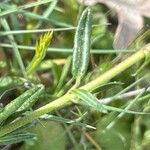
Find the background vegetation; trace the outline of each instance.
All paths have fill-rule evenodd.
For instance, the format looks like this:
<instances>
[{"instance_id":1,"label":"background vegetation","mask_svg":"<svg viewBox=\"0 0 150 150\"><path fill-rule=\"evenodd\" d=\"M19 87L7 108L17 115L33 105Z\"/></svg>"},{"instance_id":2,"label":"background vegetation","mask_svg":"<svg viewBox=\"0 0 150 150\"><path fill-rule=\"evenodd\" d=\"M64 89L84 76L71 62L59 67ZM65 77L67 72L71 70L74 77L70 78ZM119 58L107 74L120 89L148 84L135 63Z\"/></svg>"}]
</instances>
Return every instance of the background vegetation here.
<instances>
[{"instance_id":1,"label":"background vegetation","mask_svg":"<svg viewBox=\"0 0 150 150\"><path fill-rule=\"evenodd\" d=\"M72 76L71 70L72 64L72 57L74 42L74 36L79 19L86 6L74 0L52 0L34 1L30 0L24 1L15 0L0 2L0 96L0 113L3 112L3 108L9 104L23 94L29 94L22 97L22 103L27 99L36 99L36 105L31 104L25 109L17 104L15 105L14 112L9 114L6 118L0 120L0 139L1 149L30 150L62 150L66 149L109 150L150 150L150 123L149 114L141 115L137 112L149 113L150 108L149 101L150 96L149 77L149 57L145 56L145 60L139 61L131 67L116 76L108 82L96 88L93 95L82 91L82 97L78 92L74 103L60 109L55 109L50 113L44 115L39 118L16 130L1 137L3 130L3 126L7 130L11 129L10 124L24 116L62 96L75 85L75 81ZM91 7L93 18L91 38L91 52L88 69L86 74L79 85L83 86L95 79L127 58L148 43L150 39L149 34L149 18L145 18L145 25L136 38L126 49L121 50L113 48L114 37L118 22L115 11L111 10L103 4L98 4ZM40 51L44 44L44 49L49 48L40 56L35 54L35 49ZM78 98L81 98L82 103L78 104ZM97 104L97 100L106 106ZM45 38L40 35L46 32ZM84 102L84 96L89 97ZM109 113L105 112L105 106ZM35 87L32 92L31 87ZM95 100L96 102L94 103L90 100ZM42 59L38 60L39 56ZM136 114L129 114L134 112ZM110 109L107 105L111 106Z\"/></svg>"}]
</instances>

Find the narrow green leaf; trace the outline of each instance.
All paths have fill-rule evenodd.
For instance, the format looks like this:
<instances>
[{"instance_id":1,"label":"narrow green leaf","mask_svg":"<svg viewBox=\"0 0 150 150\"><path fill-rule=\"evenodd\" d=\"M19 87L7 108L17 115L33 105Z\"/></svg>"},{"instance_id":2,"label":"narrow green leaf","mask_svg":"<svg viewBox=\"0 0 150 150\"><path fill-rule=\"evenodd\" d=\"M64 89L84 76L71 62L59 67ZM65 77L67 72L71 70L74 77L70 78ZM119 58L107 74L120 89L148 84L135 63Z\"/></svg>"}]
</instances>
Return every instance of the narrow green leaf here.
<instances>
[{"instance_id":1,"label":"narrow green leaf","mask_svg":"<svg viewBox=\"0 0 150 150\"><path fill-rule=\"evenodd\" d=\"M88 92L82 89L77 89L72 91L82 100L82 103L80 104L86 105L90 107L95 110L105 113L107 113L107 109L102 106L104 105L100 103L95 96Z\"/></svg>"},{"instance_id":2,"label":"narrow green leaf","mask_svg":"<svg viewBox=\"0 0 150 150\"><path fill-rule=\"evenodd\" d=\"M77 80L81 80L84 76L87 70L89 62L90 43L91 32L92 26L92 16L90 8L88 8L84 10L80 18L75 35L74 42L73 54L72 67L72 73L73 77Z\"/></svg>"},{"instance_id":3,"label":"narrow green leaf","mask_svg":"<svg viewBox=\"0 0 150 150\"><path fill-rule=\"evenodd\" d=\"M44 91L44 86L42 85L37 86L39 87L35 93L34 93L27 99L26 100L23 104L17 111L24 111L29 109L32 108L32 107L36 102L42 95Z\"/></svg>"},{"instance_id":4,"label":"narrow green leaf","mask_svg":"<svg viewBox=\"0 0 150 150\"><path fill-rule=\"evenodd\" d=\"M24 102L28 100L28 98L29 98L40 89L41 89L41 85L37 85L39 86L35 86L30 89L26 91L18 97L5 106L1 113L0 114L0 123L7 119L7 118L15 112L16 112L16 110L20 108Z\"/></svg>"},{"instance_id":5,"label":"narrow green leaf","mask_svg":"<svg viewBox=\"0 0 150 150\"><path fill-rule=\"evenodd\" d=\"M48 7L44 12L42 15L42 17L47 18L48 18L53 11L56 7L58 0L55 0L51 2ZM40 21L36 26L35 28L39 28L42 23L42 21Z\"/></svg>"},{"instance_id":6,"label":"narrow green leaf","mask_svg":"<svg viewBox=\"0 0 150 150\"><path fill-rule=\"evenodd\" d=\"M37 1L29 3L26 4L18 7L15 7L11 9L5 10L7 11L0 12L0 17L13 13L18 12L18 11L26 9L37 6L48 3L54 1L52 0L43 0L41 1Z\"/></svg>"},{"instance_id":7,"label":"narrow green leaf","mask_svg":"<svg viewBox=\"0 0 150 150\"><path fill-rule=\"evenodd\" d=\"M44 58L46 54L46 52L51 41L53 32L48 32L46 33L42 36L41 36L39 41L37 41L36 46L35 55L32 60L30 64L28 65L27 70L27 74L31 74L39 65Z\"/></svg>"},{"instance_id":8,"label":"narrow green leaf","mask_svg":"<svg viewBox=\"0 0 150 150\"><path fill-rule=\"evenodd\" d=\"M54 87L53 85L54 89L58 83L61 76L61 72L62 70L61 66L56 64L55 62L51 61L52 65L51 69L52 69L53 76L54 76L53 83Z\"/></svg>"},{"instance_id":9,"label":"narrow green leaf","mask_svg":"<svg viewBox=\"0 0 150 150\"><path fill-rule=\"evenodd\" d=\"M150 113L140 112L132 111L124 109L114 107L105 105L101 103L100 102L96 97L87 91L82 89L77 89L72 91L78 96L78 99L79 97L82 101L83 102L85 103L80 103L86 105L90 107L94 110L101 111L99 112L107 113L107 111L123 112L125 113L141 115L150 115Z\"/></svg>"},{"instance_id":10,"label":"narrow green leaf","mask_svg":"<svg viewBox=\"0 0 150 150\"><path fill-rule=\"evenodd\" d=\"M16 132L15 134L15 132L5 136L1 137L0 138L0 145L2 145L13 144L18 143L22 141L31 140L35 138L35 135L36 134L23 131L19 131L21 132Z\"/></svg>"},{"instance_id":11,"label":"narrow green leaf","mask_svg":"<svg viewBox=\"0 0 150 150\"><path fill-rule=\"evenodd\" d=\"M92 129L96 129L96 128L90 125L83 123L80 122L76 119L72 120L60 117L52 115L44 114L46 115L44 115L40 118L44 119L48 119L52 121L57 121L58 122L65 123L77 126L80 126L86 128Z\"/></svg>"},{"instance_id":12,"label":"narrow green leaf","mask_svg":"<svg viewBox=\"0 0 150 150\"><path fill-rule=\"evenodd\" d=\"M61 76L58 82L57 86L55 90L55 94L57 95L57 94L61 89L63 85L69 71L71 64L71 57L68 57L68 58L65 65L64 66L63 70L62 71Z\"/></svg>"},{"instance_id":13,"label":"narrow green leaf","mask_svg":"<svg viewBox=\"0 0 150 150\"><path fill-rule=\"evenodd\" d=\"M44 22L44 21L48 23L52 23L51 22L49 19L35 13L27 11L22 10L18 12L25 16L36 20L40 20Z\"/></svg>"},{"instance_id":14,"label":"narrow green leaf","mask_svg":"<svg viewBox=\"0 0 150 150\"><path fill-rule=\"evenodd\" d=\"M150 115L150 113L139 112L127 110L115 107L104 105L104 108L110 111L121 112L132 114L136 114L139 115L137 114L142 115L147 115L145 114L149 115L148 114Z\"/></svg>"},{"instance_id":15,"label":"narrow green leaf","mask_svg":"<svg viewBox=\"0 0 150 150\"><path fill-rule=\"evenodd\" d=\"M18 63L18 64L20 67L22 73L25 78L27 77L24 65L23 61L18 48L17 45L17 44L13 35L9 35L8 37L11 43L13 49L14 55L15 58L16 56L16 59ZM11 30L9 24L5 18L0 18L0 23L3 27L5 31L10 31ZM1 9L0 11L1 13Z\"/></svg>"},{"instance_id":16,"label":"narrow green leaf","mask_svg":"<svg viewBox=\"0 0 150 150\"><path fill-rule=\"evenodd\" d=\"M147 90L142 90L133 100L129 102L129 104L123 109L125 110L129 110L132 106L132 105L136 103L145 92ZM106 129L111 129L116 123L120 118L124 116L125 112L121 112L118 116L115 117L117 118L113 118L113 120L107 125Z\"/></svg>"}]
</instances>

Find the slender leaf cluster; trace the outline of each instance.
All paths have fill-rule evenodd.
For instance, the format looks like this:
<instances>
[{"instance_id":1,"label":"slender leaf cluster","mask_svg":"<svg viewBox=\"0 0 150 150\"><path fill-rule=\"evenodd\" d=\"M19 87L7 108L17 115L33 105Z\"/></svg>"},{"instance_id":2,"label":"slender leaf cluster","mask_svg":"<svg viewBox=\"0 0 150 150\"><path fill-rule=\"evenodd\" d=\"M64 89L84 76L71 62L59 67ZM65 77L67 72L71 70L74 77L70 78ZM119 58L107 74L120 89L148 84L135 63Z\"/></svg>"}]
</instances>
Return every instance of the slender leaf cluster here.
<instances>
[{"instance_id":1,"label":"slender leaf cluster","mask_svg":"<svg viewBox=\"0 0 150 150\"><path fill-rule=\"evenodd\" d=\"M21 111L29 109L36 101L43 91L44 88L43 85L36 85L38 86L33 86L32 88L28 90L18 97L8 104L1 110L0 115L0 123L1 123L7 119L7 118L18 110Z\"/></svg>"},{"instance_id":2,"label":"slender leaf cluster","mask_svg":"<svg viewBox=\"0 0 150 150\"><path fill-rule=\"evenodd\" d=\"M28 65L27 70L27 74L31 74L39 65L44 58L46 54L46 52L48 48L48 47L50 44L52 37L53 32L48 32L46 33L40 37L39 41L36 42L36 46L35 55L32 60L30 64Z\"/></svg>"}]
</instances>

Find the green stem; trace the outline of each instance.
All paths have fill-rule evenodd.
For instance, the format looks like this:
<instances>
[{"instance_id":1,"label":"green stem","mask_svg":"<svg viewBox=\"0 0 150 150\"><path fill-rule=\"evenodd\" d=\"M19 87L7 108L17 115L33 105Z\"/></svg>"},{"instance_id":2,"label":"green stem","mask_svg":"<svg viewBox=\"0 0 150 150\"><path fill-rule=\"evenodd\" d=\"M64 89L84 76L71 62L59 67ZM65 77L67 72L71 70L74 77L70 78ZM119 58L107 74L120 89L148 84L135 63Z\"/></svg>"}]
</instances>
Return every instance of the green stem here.
<instances>
[{"instance_id":1,"label":"green stem","mask_svg":"<svg viewBox=\"0 0 150 150\"><path fill-rule=\"evenodd\" d=\"M131 66L138 62L142 59L145 58L146 54L146 53L150 54L150 44L149 44L142 49L125 60L116 66L100 76L96 79L92 81L86 85L85 84L82 88L87 90L90 91L94 90L95 88L101 84L103 84L107 82L111 79L125 70Z\"/></svg>"},{"instance_id":2,"label":"green stem","mask_svg":"<svg viewBox=\"0 0 150 150\"><path fill-rule=\"evenodd\" d=\"M115 54L119 52L120 53L133 53L137 51L133 49L123 49L125 50L121 49L123 50L117 49L118 50L110 49L109 50L103 49L91 49L90 53L95 54ZM50 49L49 47L47 51L49 52L53 52L58 53L56 52L61 53L59 52L63 53L63 52L67 53L71 53L73 52L72 48L61 48L51 47ZM21 50L35 51L33 50L35 50L35 46L29 46L21 45L17 45L17 48ZM0 43L0 47L12 48L14 47L10 44L4 43Z\"/></svg>"},{"instance_id":3,"label":"green stem","mask_svg":"<svg viewBox=\"0 0 150 150\"><path fill-rule=\"evenodd\" d=\"M23 62L20 54L19 50L15 41L15 37L14 39L13 35L8 35L8 37L10 41L13 48L14 54L18 62L18 64L24 77L27 78L27 76ZM10 31L10 28L8 23L6 19L5 18L1 18L0 20L1 24L5 30L6 31Z\"/></svg>"},{"instance_id":4,"label":"green stem","mask_svg":"<svg viewBox=\"0 0 150 150\"><path fill-rule=\"evenodd\" d=\"M40 1L29 3L28 3L24 5L10 9L7 10L0 13L0 17L6 16L6 15L14 13L19 11L22 10L37 6L48 3L54 1L52 0L42 0L44 1Z\"/></svg>"},{"instance_id":5,"label":"green stem","mask_svg":"<svg viewBox=\"0 0 150 150\"><path fill-rule=\"evenodd\" d=\"M14 121L16 122L4 126L0 128L0 136L3 136L25 125L31 122L35 119L42 115L50 112L63 106L65 106L70 103L72 103L72 99L76 98L74 97L76 96L72 93L68 93L63 96L48 104L30 113L24 117L17 121ZM150 44L148 44L148 45L122 62L99 77L85 85L79 88L85 89L83 90L91 91L93 90L100 85L105 83L107 82L114 77L127 69L144 58L145 58L145 54L150 54Z\"/></svg>"}]
</instances>

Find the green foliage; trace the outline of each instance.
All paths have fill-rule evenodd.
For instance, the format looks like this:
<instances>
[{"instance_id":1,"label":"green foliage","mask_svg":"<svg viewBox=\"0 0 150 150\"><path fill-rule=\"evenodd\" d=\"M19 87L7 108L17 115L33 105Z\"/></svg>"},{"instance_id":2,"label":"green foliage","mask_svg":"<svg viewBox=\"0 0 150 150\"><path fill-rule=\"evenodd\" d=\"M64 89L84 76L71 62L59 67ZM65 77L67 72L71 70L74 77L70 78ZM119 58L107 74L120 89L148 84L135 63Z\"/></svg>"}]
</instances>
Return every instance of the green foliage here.
<instances>
[{"instance_id":1,"label":"green foliage","mask_svg":"<svg viewBox=\"0 0 150 150\"><path fill-rule=\"evenodd\" d=\"M80 89L77 90L74 90L75 94L83 101L83 104L88 106L95 110L105 113L107 113L107 109L104 108L103 106L104 105L99 102L98 101L98 100L95 96L88 92L84 90Z\"/></svg>"},{"instance_id":2,"label":"green foliage","mask_svg":"<svg viewBox=\"0 0 150 150\"><path fill-rule=\"evenodd\" d=\"M65 132L62 127L58 124L54 122L46 121L42 121L41 124L36 125L31 131L32 133L37 135L37 140L36 140L33 142L27 141L25 145L20 149L23 150L43 150L41 149L48 150L52 149L55 150L65 150L65 145L66 137Z\"/></svg>"},{"instance_id":3,"label":"green foliage","mask_svg":"<svg viewBox=\"0 0 150 150\"><path fill-rule=\"evenodd\" d=\"M7 90L11 88L13 88L18 85L22 83L22 82L21 78L17 78L12 76L3 76L5 77L1 77L0 80L0 92L1 94Z\"/></svg>"},{"instance_id":4,"label":"green foliage","mask_svg":"<svg viewBox=\"0 0 150 150\"><path fill-rule=\"evenodd\" d=\"M17 112L20 111L25 111L30 109L41 96L44 92L44 86L42 85L36 85L35 88L36 88L35 92L34 92L30 95L31 90L30 92L29 90L27 94L30 96L24 101L24 102L21 106L17 111Z\"/></svg>"},{"instance_id":5,"label":"green foliage","mask_svg":"<svg viewBox=\"0 0 150 150\"><path fill-rule=\"evenodd\" d=\"M33 140L36 136L36 135L29 132L21 131L17 132L19 131L15 132L14 132L10 134L3 137L0 137L0 144L2 145L13 144L28 140Z\"/></svg>"},{"instance_id":6,"label":"green foliage","mask_svg":"<svg viewBox=\"0 0 150 150\"><path fill-rule=\"evenodd\" d=\"M83 117L80 117L76 119L72 120L60 117L52 115L44 114L46 115L44 115L40 118L43 118L47 120L56 121L62 123L71 124L72 125L79 126L90 129L96 129L96 128L90 125L83 123L80 122L82 118Z\"/></svg>"},{"instance_id":7,"label":"green foliage","mask_svg":"<svg viewBox=\"0 0 150 150\"><path fill-rule=\"evenodd\" d=\"M43 90L43 86L39 85L38 86L34 86L30 89L26 91L21 95L8 104L3 108L2 112L0 112L0 123L2 123L4 121L11 115L18 110L19 111L21 111L31 108L32 106L39 97L41 93Z\"/></svg>"},{"instance_id":8,"label":"green foliage","mask_svg":"<svg viewBox=\"0 0 150 150\"><path fill-rule=\"evenodd\" d=\"M56 87L55 92L56 93L58 94L60 90L61 90L63 85L64 85L65 78L66 78L69 72L71 64L71 59L73 58L69 57L68 58L66 61L66 63L63 68L60 78Z\"/></svg>"},{"instance_id":9,"label":"green foliage","mask_svg":"<svg viewBox=\"0 0 150 150\"><path fill-rule=\"evenodd\" d=\"M80 18L75 35L74 40L73 58L72 63L72 72L73 76L75 79L80 81L82 79L86 72L88 67L89 60L90 42L91 32L92 20L92 16L90 8L86 8L88 9L85 9Z\"/></svg>"},{"instance_id":10,"label":"green foliage","mask_svg":"<svg viewBox=\"0 0 150 150\"><path fill-rule=\"evenodd\" d=\"M136 112L124 109L114 107L102 104L101 103L95 96L85 90L81 89L76 90L72 91L82 100L81 102L81 104L86 105L90 107L94 110L101 111L99 112L107 113L107 111L121 112L135 114L144 114L142 115L146 114L150 114L150 113L138 112ZM84 103L82 103L83 100Z\"/></svg>"},{"instance_id":11,"label":"green foliage","mask_svg":"<svg viewBox=\"0 0 150 150\"><path fill-rule=\"evenodd\" d=\"M76 0L61 0L25 1L13 0L11 1L3 0L0 5L0 37L1 41L0 46L0 142L0 149L11 145L10 149L21 150L45 150L49 149L56 150L72 149L78 150L83 149L96 150L136 150L149 149L150 145L150 125L149 116L150 108L149 67L149 45L138 52L138 50L149 42L149 31L145 26L137 39L131 43L131 49L122 49L119 53L124 54L118 58L118 49L113 49L113 44L115 32L117 26L116 17L110 9L101 4L88 7L87 8ZM149 23L149 18L146 18L147 24ZM122 36L120 40L128 38ZM53 41L50 46L50 44L53 36ZM129 56L133 53L137 53L132 56ZM31 56L35 52L34 57ZM27 68L23 66L27 64ZM42 34L39 39L39 34Z\"/></svg>"},{"instance_id":12,"label":"green foliage","mask_svg":"<svg viewBox=\"0 0 150 150\"><path fill-rule=\"evenodd\" d=\"M48 50L48 47L50 44L52 37L53 32L49 32L45 34L40 37L39 41L37 41L36 46L35 54L30 64L28 65L27 70L27 74L31 74L39 65L44 58L46 54L47 48Z\"/></svg>"}]
</instances>

